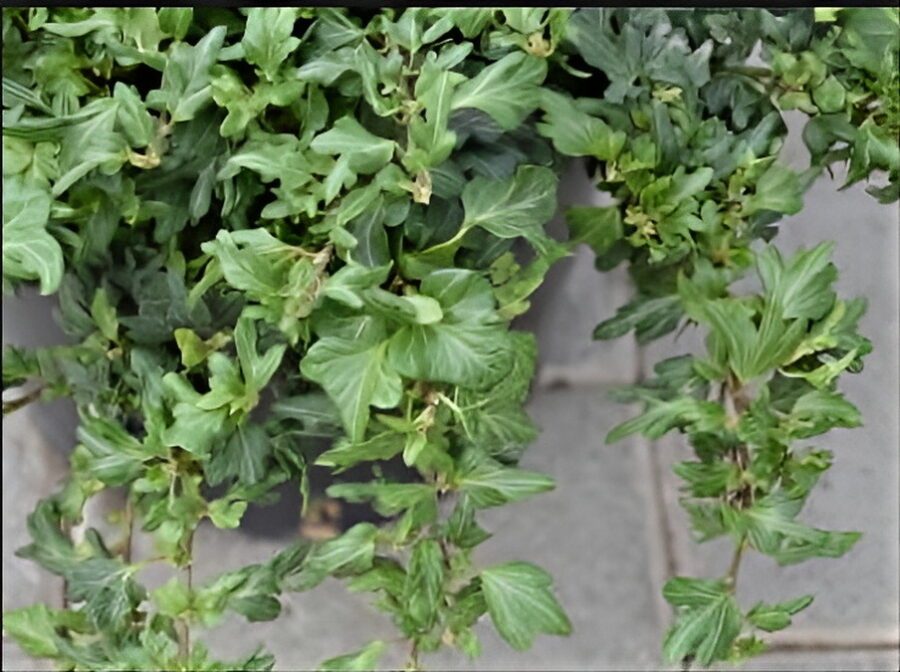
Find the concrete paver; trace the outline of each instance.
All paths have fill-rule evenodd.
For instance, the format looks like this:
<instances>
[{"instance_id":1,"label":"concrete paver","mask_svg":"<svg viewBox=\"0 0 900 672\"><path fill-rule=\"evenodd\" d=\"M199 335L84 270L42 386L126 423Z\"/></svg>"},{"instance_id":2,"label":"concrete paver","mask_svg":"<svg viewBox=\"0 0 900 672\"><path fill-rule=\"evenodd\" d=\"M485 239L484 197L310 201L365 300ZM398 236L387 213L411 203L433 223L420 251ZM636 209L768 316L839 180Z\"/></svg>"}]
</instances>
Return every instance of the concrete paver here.
<instances>
[{"instance_id":1,"label":"concrete paver","mask_svg":"<svg viewBox=\"0 0 900 672\"><path fill-rule=\"evenodd\" d=\"M614 314L616 309L627 302L633 291L630 279L624 266L607 273L599 273L594 266L594 252L581 244L571 256L558 262L548 273L544 283L532 297L530 310L517 320L517 327L535 332L538 342L540 355L537 376L538 384L546 385L561 381L574 384L627 383L634 379L636 371L636 346L632 339L598 342L592 340L593 329L598 323ZM572 162L561 179L558 196L560 205L558 214L549 227L551 235L564 240L567 236L563 213L570 206L604 205L603 195L594 188L580 162Z\"/></svg>"}]
</instances>

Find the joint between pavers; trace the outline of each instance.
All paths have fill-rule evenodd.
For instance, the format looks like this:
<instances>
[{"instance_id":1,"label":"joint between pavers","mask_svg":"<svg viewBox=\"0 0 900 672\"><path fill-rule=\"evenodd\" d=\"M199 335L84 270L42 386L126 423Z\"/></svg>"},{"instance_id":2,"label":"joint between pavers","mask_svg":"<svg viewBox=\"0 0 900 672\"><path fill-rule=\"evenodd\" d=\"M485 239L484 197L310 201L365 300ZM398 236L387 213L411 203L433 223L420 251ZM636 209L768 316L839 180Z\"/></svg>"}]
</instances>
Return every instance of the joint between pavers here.
<instances>
[{"instance_id":1,"label":"joint between pavers","mask_svg":"<svg viewBox=\"0 0 900 672\"><path fill-rule=\"evenodd\" d=\"M672 525L665 496L665 480L663 476L663 468L653 441L642 438L639 441L639 449L646 457L652 490L651 495L651 504L655 513L656 525L663 547L665 573L666 578L674 576L678 573L678 564L675 549ZM645 375L645 350L643 346L637 346L635 357L634 385L643 382Z\"/></svg>"},{"instance_id":2,"label":"joint between pavers","mask_svg":"<svg viewBox=\"0 0 900 672\"><path fill-rule=\"evenodd\" d=\"M639 438L634 447L639 474L637 487L643 496L648 511L652 519L646 527L647 542L650 559L649 563L652 582L654 586L654 600L659 621L662 627L669 623L674 613L662 595L662 587L668 579L675 575L676 569L672 551L671 534L664 504L659 495L658 477L652 449L648 441Z\"/></svg>"},{"instance_id":3,"label":"joint between pavers","mask_svg":"<svg viewBox=\"0 0 900 672\"><path fill-rule=\"evenodd\" d=\"M662 588L665 582L677 574L678 568L674 545L674 537L664 491L665 484L662 473L662 465L651 441L641 437L636 440L636 451L639 457L639 465L645 478L641 478L639 485L644 494L647 505L652 514L652 524L648 526L651 538L648 543L654 559L651 563L651 569L654 573L653 580L656 585L655 598L660 623L664 625L671 621L673 610L663 597ZM644 380L645 352L641 345L635 349L633 384L638 384Z\"/></svg>"},{"instance_id":4,"label":"joint between pavers","mask_svg":"<svg viewBox=\"0 0 900 672\"><path fill-rule=\"evenodd\" d=\"M769 651L833 651L900 649L900 633L893 629L865 628L834 628L820 627L781 633L772 633L768 635Z\"/></svg>"}]
</instances>

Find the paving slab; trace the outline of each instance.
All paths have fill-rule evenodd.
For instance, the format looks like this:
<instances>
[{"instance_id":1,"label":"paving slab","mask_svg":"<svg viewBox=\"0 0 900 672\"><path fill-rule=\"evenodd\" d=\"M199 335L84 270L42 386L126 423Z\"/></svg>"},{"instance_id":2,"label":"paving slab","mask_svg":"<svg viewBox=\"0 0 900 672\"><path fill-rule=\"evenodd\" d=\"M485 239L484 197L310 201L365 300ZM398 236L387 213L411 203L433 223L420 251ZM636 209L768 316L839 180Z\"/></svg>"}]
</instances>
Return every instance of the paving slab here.
<instances>
[{"instance_id":1,"label":"paving slab","mask_svg":"<svg viewBox=\"0 0 900 672\"><path fill-rule=\"evenodd\" d=\"M629 301L633 287L624 267L603 274L594 268L594 252L582 244L571 256L558 262L550 269L543 284L532 297L530 311L516 320L515 326L535 332L539 348L538 385L551 385L561 381L577 384L618 383L632 382L637 370L637 348L631 339L602 342L592 341L592 333L597 324L615 313L616 309ZM572 161L560 181L558 214L549 227L550 234L559 239L568 237L563 213L571 206L606 205L605 196L595 189L588 177L581 161Z\"/></svg>"},{"instance_id":2,"label":"paving slab","mask_svg":"<svg viewBox=\"0 0 900 672\"><path fill-rule=\"evenodd\" d=\"M628 409L609 401L606 388L590 387L539 391L530 404L531 411L543 434L524 456L522 466L551 474L557 481L557 489L527 501L488 512L484 526L496 536L483 544L475 559L484 564L522 559L537 563L553 575L558 595L572 622L573 632L569 638L539 637L530 651L517 653L500 640L486 622L479 632L483 633L484 653L474 664L460 656L442 655L431 664L435 669L504 670L549 670L654 669L659 667L659 650L663 627L657 604L658 585L654 563L660 554L644 464L631 442L608 446L603 443L606 431L626 417Z\"/></svg>"},{"instance_id":3,"label":"paving slab","mask_svg":"<svg viewBox=\"0 0 900 672\"><path fill-rule=\"evenodd\" d=\"M2 503L3 519L2 542L3 549L2 568L3 585L2 598L3 613L39 602L58 608L62 605L63 585L62 580L43 569L34 562L14 556L14 551L30 542L27 526L27 517L34 509L40 499L53 493L67 472L67 463L62 453L56 449L41 430L41 423L35 409L27 407L2 418ZM2 670L39 670L54 669L47 661L34 661L4 636L2 643Z\"/></svg>"},{"instance_id":4,"label":"paving slab","mask_svg":"<svg viewBox=\"0 0 900 672\"><path fill-rule=\"evenodd\" d=\"M56 606L61 603L63 582L31 561L16 557L13 551L31 541L27 529L27 517L34 509L40 499L53 493L68 470L66 462L37 429L39 425L32 413L32 409L26 408L4 417L2 425L3 521L2 541L4 550L2 562L3 584L2 606L4 611L29 605L36 601Z\"/></svg>"},{"instance_id":5,"label":"paving slab","mask_svg":"<svg viewBox=\"0 0 900 672\"><path fill-rule=\"evenodd\" d=\"M34 509L38 501L56 491L67 472L67 461L61 449L68 438L67 430L54 421L66 413L66 401L58 401L47 406L36 402L2 418L2 479L3 523L2 538L4 550L2 564L4 583L2 601L3 611L29 605L36 601L58 606L62 597L62 582L32 562L15 556L13 551L31 541L27 531L27 517ZM34 289L26 288L17 296L4 296L2 300L2 345L50 345L63 342L62 332L52 319L51 311L56 302L46 297L40 297ZM3 396L12 400L25 392L12 390ZM4 642L4 654L8 648Z\"/></svg>"},{"instance_id":6,"label":"paving slab","mask_svg":"<svg viewBox=\"0 0 900 672\"><path fill-rule=\"evenodd\" d=\"M855 671L878 672L894 672L900 668L900 652L895 648L882 650L838 651L774 651L766 653L748 662L739 668L732 668L746 671L797 672L805 671L816 672L848 672Z\"/></svg>"}]
</instances>

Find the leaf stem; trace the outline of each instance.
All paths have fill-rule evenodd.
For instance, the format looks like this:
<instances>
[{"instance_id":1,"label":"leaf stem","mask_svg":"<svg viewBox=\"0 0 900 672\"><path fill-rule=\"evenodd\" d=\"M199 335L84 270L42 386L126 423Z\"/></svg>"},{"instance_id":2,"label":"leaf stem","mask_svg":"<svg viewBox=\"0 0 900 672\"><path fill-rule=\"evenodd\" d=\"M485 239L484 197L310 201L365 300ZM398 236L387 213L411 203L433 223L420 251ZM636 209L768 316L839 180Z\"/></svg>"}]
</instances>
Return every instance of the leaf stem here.
<instances>
[{"instance_id":1,"label":"leaf stem","mask_svg":"<svg viewBox=\"0 0 900 672\"><path fill-rule=\"evenodd\" d=\"M728 587L730 592L734 593L736 589L736 584L741 561L743 556L743 552L747 545L746 538L742 537L735 549L729 568L724 580Z\"/></svg>"},{"instance_id":2,"label":"leaf stem","mask_svg":"<svg viewBox=\"0 0 900 672\"><path fill-rule=\"evenodd\" d=\"M418 639L412 639L409 658L407 665L407 672L414 672L420 669L418 653Z\"/></svg>"},{"instance_id":3,"label":"leaf stem","mask_svg":"<svg viewBox=\"0 0 900 672\"><path fill-rule=\"evenodd\" d=\"M133 534L134 513L133 504L130 497L126 501L125 515L126 535L123 550L123 558L126 563L131 565L132 556Z\"/></svg>"},{"instance_id":4,"label":"leaf stem","mask_svg":"<svg viewBox=\"0 0 900 672\"><path fill-rule=\"evenodd\" d=\"M63 610L67 610L69 608L68 587L68 580L64 574L62 580L62 596L61 605ZM63 519L60 524L61 531L65 537L71 541L71 526L68 520Z\"/></svg>"},{"instance_id":5,"label":"leaf stem","mask_svg":"<svg viewBox=\"0 0 900 672\"><path fill-rule=\"evenodd\" d=\"M178 642L178 656L182 661L187 662L190 656L191 643L190 638L190 625L187 617L183 617L177 620L178 626L177 630ZM188 537L187 542L187 547L188 561L186 569L186 576L188 591L192 590L193 575L192 568L193 559L192 555L193 547L193 538L194 532L192 531Z\"/></svg>"}]
</instances>

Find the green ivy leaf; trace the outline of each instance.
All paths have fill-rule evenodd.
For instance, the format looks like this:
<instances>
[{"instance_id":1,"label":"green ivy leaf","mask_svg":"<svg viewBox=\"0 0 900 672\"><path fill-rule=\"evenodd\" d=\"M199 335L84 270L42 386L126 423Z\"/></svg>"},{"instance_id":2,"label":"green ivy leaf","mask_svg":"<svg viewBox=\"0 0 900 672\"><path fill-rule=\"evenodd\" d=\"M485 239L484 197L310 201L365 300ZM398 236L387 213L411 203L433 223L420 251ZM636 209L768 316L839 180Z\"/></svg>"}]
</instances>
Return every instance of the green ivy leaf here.
<instances>
[{"instance_id":1,"label":"green ivy leaf","mask_svg":"<svg viewBox=\"0 0 900 672\"><path fill-rule=\"evenodd\" d=\"M524 118L538 106L540 93L539 87L546 75L547 67L545 60L520 51L506 55L498 61L486 67L475 77L459 85L453 96L452 109L476 108L488 114L505 130L511 130L520 124Z\"/></svg>"},{"instance_id":2,"label":"green ivy leaf","mask_svg":"<svg viewBox=\"0 0 900 672\"><path fill-rule=\"evenodd\" d=\"M60 284L64 269L62 249L56 239L46 231L50 214L51 196L45 189L8 178L4 175L3 202L3 278L39 279L41 294L47 295L56 291Z\"/></svg>"},{"instance_id":3,"label":"green ivy leaf","mask_svg":"<svg viewBox=\"0 0 900 672\"><path fill-rule=\"evenodd\" d=\"M393 408L400 402L402 391L401 378L389 361L386 325L382 321L372 317L359 318L352 338L326 336L315 343L301 362L301 371L305 377L321 385L339 408L344 425L351 440L360 441L364 436L369 417L370 406L381 408Z\"/></svg>"},{"instance_id":4,"label":"green ivy leaf","mask_svg":"<svg viewBox=\"0 0 900 672\"><path fill-rule=\"evenodd\" d=\"M203 470L210 485L216 485L230 478L234 478L244 485L253 485L260 482L265 478L267 461L272 452L270 438L261 426L254 424L239 425L227 441L212 450L209 460Z\"/></svg>"},{"instance_id":5,"label":"green ivy leaf","mask_svg":"<svg viewBox=\"0 0 900 672\"><path fill-rule=\"evenodd\" d=\"M803 506L804 498L789 497L786 493L776 491L755 502L753 506L741 511L724 510L725 522L735 535L745 535L751 546L760 552L773 557L782 565L792 564L814 557L840 557L850 550L862 535L857 532L831 532L810 527L794 520Z\"/></svg>"},{"instance_id":6,"label":"green ivy leaf","mask_svg":"<svg viewBox=\"0 0 900 672\"><path fill-rule=\"evenodd\" d=\"M193 8L173 7L165 7L158 10L158 18L160 30L164 33L171 36L176 40L181 41L186 35L193 19Z\"/></svg>"},{"instance_id":7,"label":"green ivy leaf","mask_svg":"<svg viewBox=\"0 0 900 672\"><path fill-rule=\"evenodd\" d=\"M365 501L370 499L374 500L374 509L383 515L390 516L411 508L426 500L433 500L435 496L435 490L433 486L422 483L342 483L329 486L327 492L329 496L344 499L351 502Z\"/></svg>"},{"instance_id":8,"label":"green ivy leaf","mask_svg":"<svg viewBox=\"0 0 900 672\"><path fill-rule=\"evenodd\" d=\"M164 585L150 592L150 597L162 614L175 618L179 617L191 607L191 592L187 585L177 577L173 577Z\"/></svg>"},{"instance_id":9,"label":"green ivy leaf","mask_svg":"<svg viewBox=\"0 0 900 672\"><path fill-rule=\"evenodd\" d=\"M545 571L529 563L511 562L482 569L480 574L484 596L492 620L499 633L514 649L523 650L530 647L535 636L540 633L567 635L571 632L570 622L551 591L552 579Z\"/></svg>"},{"instance_id":10,"label":"green ivy leaf","mask_svg":"<svg viewBox=\"0 0 900 672\"><path fill-rule=\"evenodd\" d=\"M194 118L202 107L211 100L210 70L215 62L222 47L226 32L225 26L217 26L211 30L194 46L179 42L172 47L165 68L162 87L159 92L158 99L165 104L173 122L183 122Z\"/></svg>"},{"instance_id":11,"label":"green ivy leaf","mask_svg":"<svg viewBox=\"0 0 900 672\"><path fill-rule=\"evenodd\" d=\"M461 196L465 213L463 228L480 227L501 238L523 237L542 247L545 235L542 227L553 215L556 209L556 193L557 179L550 169L537 166L521 166L514 175L506 180L472 181L467 184Z\"/></svg>"},{"instance_id":12,"label":"green ivy leaf","mask_svg":"<svg viewBox=\"0 0 900 672\"><path fill-rule=\"evenodd\" d=\"M663 646L663 654L669 662L678 663L690 655L699 665L708 666L714 661L727 659L729 652L741 629L742 617L736 601L723 582L677 577L668 582L664 588L664 597L680 610L676 621L667 634Z\"/></svg>"},{"instance_id":13,"label":"green ivy leaf","mask_svg":"<svg viewBox=\"0 0 900 672\"><path fill-rule=\"evenodd\" d=\"M386 648L386 644L378 639L368 644L360 650L329 659L320 664L320 670L329 671L365 672L376 668L378 661Z\"/></svg>"},{"instance_id":14,"label":"green ivy leaf","mask_svg":"<svg viewBox=\"0 0 900 672\"><path fill-rule=\"evenodd\" d=\"M329 130L316 136L312 141L310 146L317 153L328 155L338 155L347 162L348 169L354 172L365 174L373 174L383 168L391 159L397 146L394 141L379 137L368 131L354 117L346 116L337 120Z\"/></svg>"},{"instance_id":15,"label":"green ivy leaf","mask_svg":"<svg viewBox=\"0 0 900 672\"><path fill-rule=\"evenodd\" d=\"M66 610L51 609L42 604L9 611L3 614L3 627L5 632L22 647L25 652L32 656L42 658L55 658L61 654L59 629L65 628L81 632L88 631L86 618L83 613Z\"/></svg>"},{"instance_id":16,"label":"green ivy leaf","mask_svg":"<svg viewBox=\"0 0 900 672\"><path fill-rule=\"evenodd\" d=\"M809 595L785 602L772 605L759 602L747 614L747 620L758 628L767 632L774 632L788 627L791 623L791 616L808 607L813 601L813 596Z\"/></svg>"},{"instance_id":17,"label":"green ivy leaf","mask_svg":"<svg viewBox=\"0 0 900 672\"><path fill-rule=\"evenodd\" d=\"M802 191L797 174L786 167L773 163L769 169L758 178L754 194L747 199L744 204L744 212L748 215L766 210L787 214L795 214L802 209Z\"/></svg>"},{"instance_id":18,"label":"green ivy leaf","mask_svg":"<svg viewBox=\"0 0 900 672\"><path fill-rule=\"evenodd\" d=\"M639 297L618 310L615 316L599 323L592 334L595 340L606 340L619 337L631 330L635 330L638 343L645 344L674 330L683 316L683 310L676 296L652 297Z\"/></svg>"},{"instance_id":19,"label":"green ivy leaf","mask_svg":"<svg viewBox=\"0 0 900 672\"><path fill-rule=\"evenodd\" d=\"M555 148L560 152L568 156L589 156L605 161L614 161L625 145L626 135L622 130L614 130L603 120L586 114L577 108L574 100L548 89L541 89L541 106L545 114L543 122L537 125L538 132L551 139Z\"/></svg>"},{"instance_id":20,"label":"green ivy leaf","mask_svg":"<svg viewBox=\"0 0 900 672\"><path fill-rule=\"evenodd\" d=\"M409 378L444 382L474 387L483 387L500 377L508 365L508 340L505 328L501 325L494 309L494 296L489 283L474 272L458 269L447 269L433 272L422 281L420 288L421 293L434 299L440 304L443 316L439 322L404 326L391 337L387 351L387 360L393 369Z\"/></svg>"},{"instance_id":21,"label":"green ivy leaf","mask_svg":"<svg viewBox=\"0 0 900 672\"><path fill-rule=\"evenodd\" d=\"M288 57L300 45L300 40L291 35L297 14L296 8L253 8L248 11L245 31L241 43L246 60L259 68L269 82L274 81L281 66Z\"/></svg>"},{"instance_id":22,"label":"green ivy leaf","mask_svg":"<svg viewBox=\"0 0 900 672\"><path fill-rule=\"evenodd\" d=\"M84 610L93 623L102 630L112 630L120 627L145 596L145 590L131 578L133 570L117 559L97 557L83 560L73 565L66 575L68 580L67 587L69 599L76 601L85 600Z\"/></svg>"},{"instance_id":23,"label":"green ivy leaf","mask_svg":"<svg viewBox=\"0 0 900 672\"><path fill-rule=\"evenodd\" d=\"M583 243L589 246L598 256L602 256L617 242L622 239L624 233L620 210L617 206L599 207L584 206L571 208L566 211L566 221L570 232L569 245L573 246Z\"/></svg>"},{"instance_id":24,"label":"green ivy leaf","mask_svg":"<svg viewBox=\"0 0 900 672\"><path fill-rule=\"evenodd\" d=\"M787 261L783 260L777 249L771 245L757 256L757 268L767 294L782 307L784 318L798 318L821 319L832 307L836 297L831 287L837 277L837 270L829 260L834 247L833 243L823 243L809 250L800 249Z\"/></svg>"},{"instance_id":25,"label":"green ivy leaf","mask_svg":"<svg viewBox=\"0 0 900 672\"><path fill-rule=\"evenodd\" d=\"M482 458L470 469L459 476L459 489L465 493L476 508L484 508L522 500L539 493L552 490L555 486L553 479L545 475L516 468L507 467L489 458Z\"/></svg>"},{"instance_id":26,"label":"green ivy leaf","mask_svg":"<svg viewBox=\"0 0 900 672\"><path fill-rule=\"evenodd\" d=\"M155 123L153 118L147 110L136 88L117 81L113 91L113 97L119 104L117 111L117 121L132 147L139 148L147 147L155 137Z\"/></svg>"},{"instance_id":27,"label":"green ivy leaf","mask_svg":"<svg viewBox=\"0 0 900 672\"><path fill-rule=\"evenodd\" d=\"M432 539L422 539L414 545L410 559L405 582L403 601L406 611L414 622L422 629L428 629L434 626L442 600L444 576L444 557L438 542Z\"/></svg>"},{"instance_id":28,"label":"green ivy leaf","mask_svg":"<svg viewBox=\"0 0 900 672\"><path fill-rule=\"evenodd\" d=\"M672 429L678 427L689 427L694 431L713 431L722 427L725 419L724 409L718 404L685 396L666 401L648 400L647 407L643 413L614 427L607 436L606 443L612 443L635 433L641 433L652 439L659 438Z\"/></svg>"},{"instance_id":29,"label":"green ivy leaf","mask_svg":"<svg viewBox=\"0 0 900 672\"><path fill-rule=\"evenodd\" d=\"M377 528L369 523L359 523L348 530L338 538L326 542L314 548L305 559L300 572L286 578L286 587L290 590L306 590L317 585L329 575L346 575L359 574L371 568L374 556Z\"/></svg>"}]
</instances>

